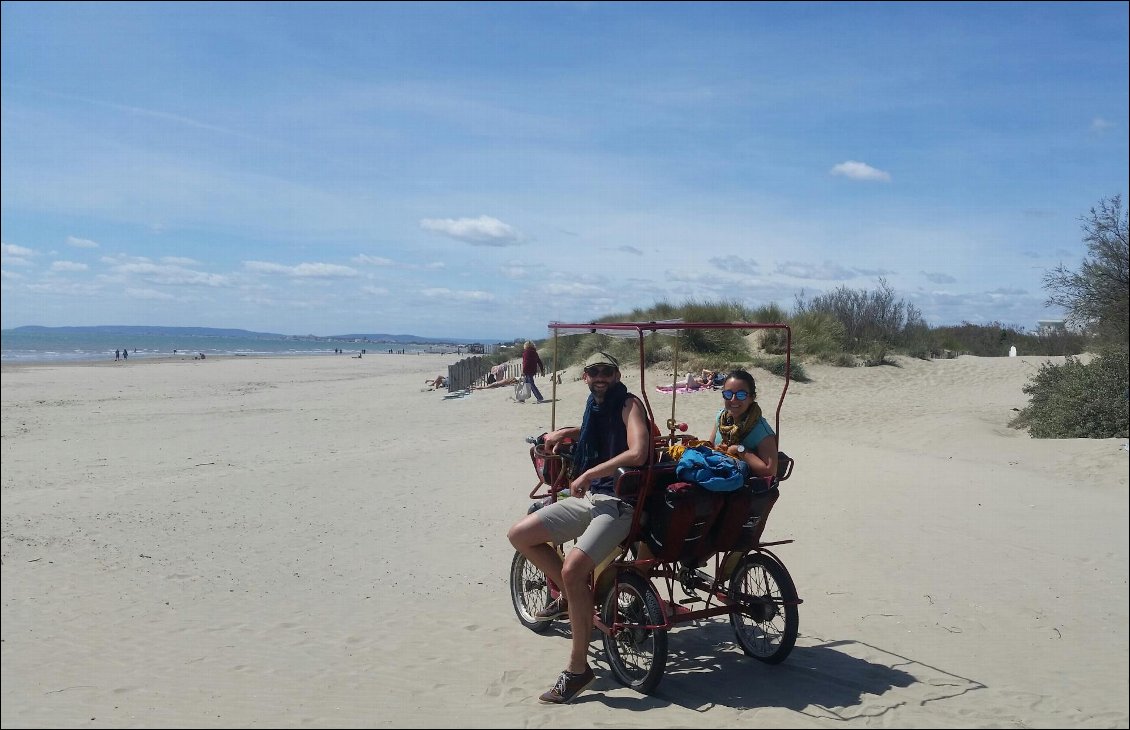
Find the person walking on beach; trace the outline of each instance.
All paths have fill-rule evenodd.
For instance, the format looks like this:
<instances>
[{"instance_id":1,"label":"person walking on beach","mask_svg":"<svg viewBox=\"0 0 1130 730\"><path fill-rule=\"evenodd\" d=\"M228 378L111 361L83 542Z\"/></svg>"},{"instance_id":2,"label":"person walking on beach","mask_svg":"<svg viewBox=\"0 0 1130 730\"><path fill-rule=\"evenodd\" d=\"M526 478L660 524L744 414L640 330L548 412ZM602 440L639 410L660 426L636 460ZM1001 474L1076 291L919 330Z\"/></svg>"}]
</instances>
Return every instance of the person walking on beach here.
<instances>
[{"instance_id":1,"label":"person walking on beach","mask_svg":"<svg viewBox=\"0 0 1130 730\"><path fill-rule=\"evenodd\" d=\"M123 360L128 358L128 350L123 348L122 352L122 356Z\"/></svg>"},{"instance_id":2,"label":"person walking on beach","mask_svg":"<svg viewBox=\"0 0 1130 730\"><path fill-rule=\"evenodd\" d=\"M115 359L116 361L120 360L120 351L116 349L115 352Z\"/></svg>"},{"instance_id":3,"label":"person walking on beach","mask_svg":"<svg viewBox=\"0 0 1130 730\"><path fill-rule=\"evenodd\" d=\"M545 446L552 451L567 437L575 440L573 478L569 488L573 498L560 500L528 514L510 528L507 536L512 545L564 591L561 597L536 614L540 620L569 616L572 634L569 661L552 688L539 697L542 703L560 704L570 702L596 678L586 659L592 628L594 597L588 580L596 565L610 555L627 536L633 519L633 504L614 495L614 476L620 467L634 467L645 464L650 443L648 422L642 402L621 383L618 362L609 354L597 351L586 360L583 377L590 391L581 427L565 427L545 435ZM552 545L576 539L575 545L562 560Z\"/></svg>"},{"instance_id":4,"label":"person walking on beach","mask_svg":"<svg viewBox=\"0 0 1130 730\"><path fill-rule=\"evenodd\" d=\"M530 392L536 399L538 403L544 403L545 400L535 384L534 379L535 374L539 374L544 377L545 371L544 365L532 341L527 340L524 345L522 356L522 369L524 381L530 386Z\"/></svg>"}]
</instances>

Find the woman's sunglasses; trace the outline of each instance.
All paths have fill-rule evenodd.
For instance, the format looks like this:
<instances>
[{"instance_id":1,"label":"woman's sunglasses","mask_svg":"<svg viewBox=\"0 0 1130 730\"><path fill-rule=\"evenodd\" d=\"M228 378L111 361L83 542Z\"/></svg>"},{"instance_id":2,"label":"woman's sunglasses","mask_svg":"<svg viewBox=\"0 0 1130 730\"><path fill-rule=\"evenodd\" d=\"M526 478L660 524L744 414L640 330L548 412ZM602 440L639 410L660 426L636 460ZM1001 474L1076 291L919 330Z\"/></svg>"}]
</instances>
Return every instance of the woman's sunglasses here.
<instances>
[{"instance_id":1,"label":"woman's sunglasses","mask_svg":"<svg viewBox=\"0 0 1130 730\"><path fill-rule=\"evenodd\" d=\"M728 401L735 398L740 401L746 400L749 396L749 392L745 390L740 390L736 391L730 390L723 390L722 393L723 398Z\"/></svg>"},{"instance_id":2,"label":"woman's sunglasses","mask_svg":"<svg viewBox=\"0 0 1130 730\"><path fill-rule=\"evenodd\" d=\"M612 366L606 366L595 365L584 368L584 372L591 377L612 377L615 373L617 369Z\"/></svg>"}]
</instances>

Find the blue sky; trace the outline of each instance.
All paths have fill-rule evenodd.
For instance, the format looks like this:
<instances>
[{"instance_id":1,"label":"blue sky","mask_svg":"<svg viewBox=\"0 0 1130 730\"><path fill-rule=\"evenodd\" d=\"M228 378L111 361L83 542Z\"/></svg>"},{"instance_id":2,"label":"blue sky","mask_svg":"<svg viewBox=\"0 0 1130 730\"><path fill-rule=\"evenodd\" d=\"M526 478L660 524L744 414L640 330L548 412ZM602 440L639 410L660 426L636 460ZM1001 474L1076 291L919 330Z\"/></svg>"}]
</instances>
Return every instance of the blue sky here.
<instances>
[{"instance_id":1,"label":"blue sky","mask_svg":"<svg viewBox=\"0 0 1130 730\"><path fill-rule=\"evenodd\" d=\"M1060 312L1043 306L1042 275L1060 262L1076 268L1084 254L1079 220L1102 198L1128 193L1128 3L832 3L195 4L7 3L2 4L2 156L2 326L130 324L229 327L291 334L369 332L488 338L541 336L548 321L582 321L666 301L737 299L753 307L846 287L874 290L881 276L933 324L998 321L1029 327Z\"/></svg>"}]
</instances>

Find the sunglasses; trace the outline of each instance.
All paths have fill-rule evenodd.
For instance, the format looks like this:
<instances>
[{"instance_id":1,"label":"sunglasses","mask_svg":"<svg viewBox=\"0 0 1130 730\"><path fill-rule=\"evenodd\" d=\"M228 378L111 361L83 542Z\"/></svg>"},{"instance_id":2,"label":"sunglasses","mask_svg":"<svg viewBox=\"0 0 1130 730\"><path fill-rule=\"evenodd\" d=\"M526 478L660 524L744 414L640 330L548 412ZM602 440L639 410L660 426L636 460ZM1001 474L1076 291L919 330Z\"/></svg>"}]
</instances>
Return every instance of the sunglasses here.
<instances>
[{"instance_id":1,"label":"sunglasses","mask_svg":"<svg viewBox=\"0 0 1130 730\"><path fill-rule=\"evenodd\" d=\"M750 395L748 391L744 390L732 391L734 390L723 390L722 393L723 398L728 401L735 398L740 401L746 400Z\"/></svg>"},{"instance_id":2,"label":"sunglasses","mask_svg":"<svg viewBox=\"0 0 1130 730\"><path fill-rule=\"evenodd\" d=\"M607 365L603 366L599 365L592 365L594 366L589 366L584 369L585 374L591 377L610 377L614 375L616 371L615 367Z\"/></svg>"}]
</instances>

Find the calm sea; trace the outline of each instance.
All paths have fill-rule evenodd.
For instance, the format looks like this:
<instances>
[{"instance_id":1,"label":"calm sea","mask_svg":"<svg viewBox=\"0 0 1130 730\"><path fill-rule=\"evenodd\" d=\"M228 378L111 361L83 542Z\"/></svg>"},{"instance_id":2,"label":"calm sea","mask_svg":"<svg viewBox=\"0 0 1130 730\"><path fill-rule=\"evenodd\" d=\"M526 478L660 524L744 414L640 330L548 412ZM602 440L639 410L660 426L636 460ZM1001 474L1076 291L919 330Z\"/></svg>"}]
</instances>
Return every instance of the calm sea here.
<instances>
[{"instance_id":1,"label":"calm sea","mask_svg":"<svg viewBox=\"0 0 1130 730\"><path fill-rule=\"evenodd\" d=\"M334 354L335 347L353 354L364 349L369 353L383 353L393 350L409 352L455 352L454 346L366 342L331 341L314 339L288 338L230 337L202 335L126 335L99 333L31 333L3 330L0 334L0 361L7 363L40 363L80 361L114 360L116 350L128 349L130 360L202 353L208 356L270 356Z\"/></svg>"}]
</instances>

